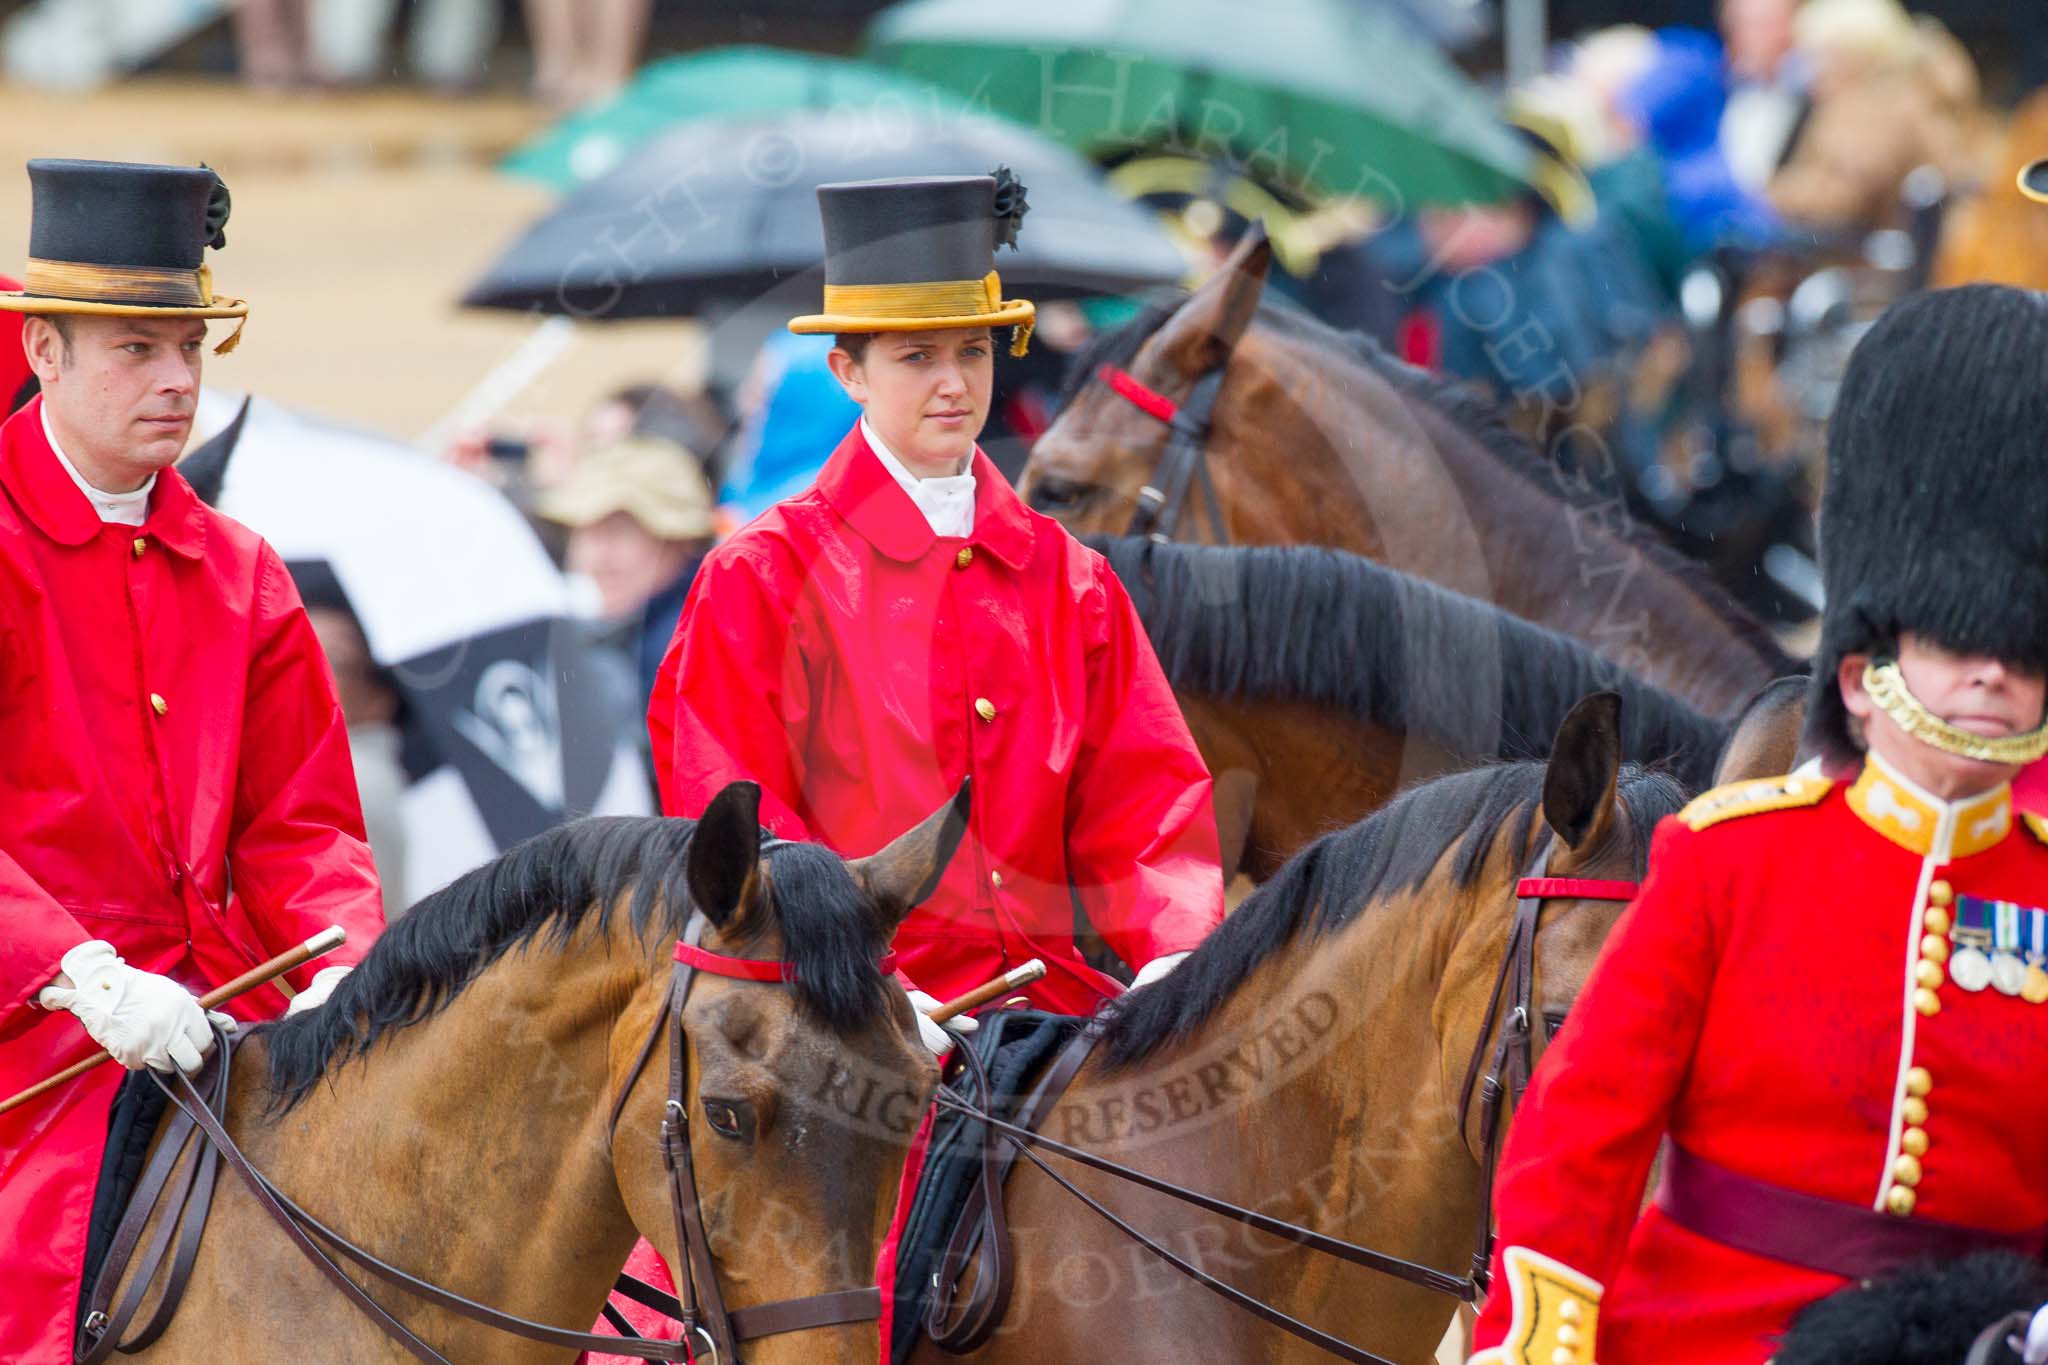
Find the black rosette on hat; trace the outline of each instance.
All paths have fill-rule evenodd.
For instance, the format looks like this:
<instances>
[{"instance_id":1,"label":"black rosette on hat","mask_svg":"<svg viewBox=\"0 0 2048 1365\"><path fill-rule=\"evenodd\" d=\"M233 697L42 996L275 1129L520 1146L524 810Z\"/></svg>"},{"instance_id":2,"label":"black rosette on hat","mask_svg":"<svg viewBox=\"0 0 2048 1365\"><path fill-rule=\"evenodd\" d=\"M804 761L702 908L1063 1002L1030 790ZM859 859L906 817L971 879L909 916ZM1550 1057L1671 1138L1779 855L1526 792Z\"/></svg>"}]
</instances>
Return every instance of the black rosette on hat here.
<instances>
[{"instance_id":1,"label":"black rosette on hat","mask_svg":"<svg viewBox=\"0 0 2048 1365\"><path fill-rule=\"evenodd\" d=\"M1007 245L1015 251L1022 220L1029 209L1025 187L1007 166L999 166L992 173L995 184L992 213L996 221L995 243L998 247Z\"/></svg>"},{"instance_id":2,"label":"black rosette on hat","mask_svg":"<svg viewBox=\"0 0 2048 1365\"><path fill-rule=\"evenodd\" d=\"M207 239L207 245L216 250L224 249L226 245L224 228L231 211L231 195L216 170L213 184L206 203L204 227ZM204 170L212 170L202 162L199 167Z\"/></svg>"}]
</instances>

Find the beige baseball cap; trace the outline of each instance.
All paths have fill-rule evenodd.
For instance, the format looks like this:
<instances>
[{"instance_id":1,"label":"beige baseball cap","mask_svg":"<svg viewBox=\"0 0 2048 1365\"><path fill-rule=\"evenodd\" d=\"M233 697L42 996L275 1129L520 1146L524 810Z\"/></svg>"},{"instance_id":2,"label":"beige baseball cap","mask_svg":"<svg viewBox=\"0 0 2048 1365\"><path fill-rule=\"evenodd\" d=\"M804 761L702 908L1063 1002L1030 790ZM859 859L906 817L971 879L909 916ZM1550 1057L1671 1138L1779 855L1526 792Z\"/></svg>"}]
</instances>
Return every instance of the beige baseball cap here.
<instances>
[{"instance_id":1,"label":"beige baseball cap","mask_svg":"<svg viewBox=\"0 0 2048 1365\"><path fill-rule=\"evenodd\" d=\"M536 498L535 509L544 518L575 528L588 527L619 511L629 514L654 536L666 540L696 540L714 534L714 496L700 465L692 455L669 442L634 436L589 454L577 462L566 482Z\"/></svg>"}]
</instances>

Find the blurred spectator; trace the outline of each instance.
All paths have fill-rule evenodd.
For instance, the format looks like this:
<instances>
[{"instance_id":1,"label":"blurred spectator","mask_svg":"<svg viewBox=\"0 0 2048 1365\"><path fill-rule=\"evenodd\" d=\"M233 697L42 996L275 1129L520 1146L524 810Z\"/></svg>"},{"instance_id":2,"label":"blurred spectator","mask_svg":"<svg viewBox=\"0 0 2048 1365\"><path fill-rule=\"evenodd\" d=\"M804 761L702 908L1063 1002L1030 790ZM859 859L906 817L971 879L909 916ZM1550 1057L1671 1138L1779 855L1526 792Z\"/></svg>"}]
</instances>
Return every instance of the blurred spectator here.
<instances>
[{"instance_id":1,"label":"blurred spectator","mask_svg":"<svg viewBox=\"0 0 2048 1365\"><path fill-rule=\"evenodd\" d=\"M19 313L0 313L0 419L21 407L39 391L39 385L27 362L22 340L26 316ZM22 284L8 277L0 275L0 292L13 292L21 290Z\"/></svg>"},{"instance_id":2,"label":"blurred spectator","mask_svg":"<svg viewBox=\"0 0 2048 1365\"><path fill-rule=\"evenodd\" d=\"M1817 227L1857 230L1889 225L1901 217L1900 189L1908 173L1925 164L1938 168L1950 185L1972 183L1987 169L1980 161L1989 144L1974 64L1952 35L1931 17L1912 18L1896 0L1808 0L1794 20L1797 46L1811 66L1812 109L1787 158L1769 184L1769 198L1786 219Z\"/></svg>"},{"instance_id":3,"label":"blurred spectator","mask_svg":"<svg viewBox=\"0 0 2048 1365\"><path fill-rule=\"evenodd\" d=\"M292 564L291 568L312 625L335 678L337 698L343 712L366 829L384 895L386 922L393 922L409 907L401 901L405 884L406 837L400 802L410 783L402 762L401 695L387 672L375 662L359 621L330 569L324 564Z\"/></svg>"},{"instance_id":4,"label":"blurred spectator","mask_svg":"<svg viewBox=\"0 0 2048 1365\"><path fill-rule=\"evenodd\" d=\"M642 382L619 389L585 413L580 436L582 448L589 450L611 445L633 434L664 440L696 454L714 488L720 482L723 449L733 421L715 394L708 392L692 396L658 384Z\"/></svg>"},{"instance_id":5,"label":"blurred spectator","mask_svg":"<svg viewBox=\"0 0 2048 1365\"><path fill-rule=\"evenodd\" d=\"M613 642L632 660L642 712L699 563L713 542L714 512L710 486L696 457L673 444L648 437L631 437L583 457L563 484L539 496L534 507L539 514L568 528L567 570L593 584Z\"/></svg>"},{"instance_id":6,"label":"blurred spectator","mask_svg":"<svg viewBox=\"0 0 2048 1365\"><path fill-rule=\"evenodd\" d=\"M1778 235L1779 224L1769 205L1760 197L1744 189L1733 174L1720 145L1725 96L1718 49L1709 35L1696 30L1672 29L1659 33L1651 63L1621 95L1620 103L1661 162L1666 201L1689 247L1698 253L1726 240L1766 241Z\"/></svg>"},{"instance_id":7,"label":"blurred spectator","mask_svg":"<svg viewBox=\"0 0 2048 1365\"><path fill-rule=\"evenodd\" d=\"M307 29L307 0L238 0L234 20L243 78L247 83L260 89L283 90L307 84L311 74Z\"/></svg>"},{"instance_id":8,"label":"blurred spectator","mask_svg":"<svg viewBox=\"0 0 2048 1365\"><path fill-rule=\"evenodd\" d=\"M651 9L651 0L526 0L525 11L535 54L534 89L537 96L557 108L567 109L611 96L623 87L637 67Z\"/></svg>"},{"instance_id":9,"label":"blurred spectator","mask_svg":"<svg viewBox=\"0 0 2048 1365\"><path fill-rule=\"evenodd\" d=\"M719 503L732 525L744 524L777 502L804 490L860 416L860 410L833 376L825 359L834 345L831 337L778 333L766 340L740 392L741 420L733 441Z\"/></svg>"},{"instance_id":10,"label":"blurred spectator","mask_svg":"<svg viewBox=\"0 0 2048 1365\"><path fill-rule=\"evenodd\" d=\"M1800 0L1721 0L1719 11L1720 30L1725 47L1726 105L1720 121L1719 142L1736 183L1749 193L1761 193L1784 160L1809 107L1810 65L1794 44L1794 21Z\"/></svg>"},{"instance_id":11,"label":"blurred spectator","mask_svg":"<svg viewBox=\"0 0 2048 1365\"><path fill-rule=\"evenodd\" d=\"M394 74L387 45L400 0L238 0L235 20L245 81L260 88L284 89L317 84L360 85L380 81ZM482 78L501 30L501 0L410 0L411 19L406 53L411 68L420 78L439 86L463 89Z\"/></svg>"}]
</instances>

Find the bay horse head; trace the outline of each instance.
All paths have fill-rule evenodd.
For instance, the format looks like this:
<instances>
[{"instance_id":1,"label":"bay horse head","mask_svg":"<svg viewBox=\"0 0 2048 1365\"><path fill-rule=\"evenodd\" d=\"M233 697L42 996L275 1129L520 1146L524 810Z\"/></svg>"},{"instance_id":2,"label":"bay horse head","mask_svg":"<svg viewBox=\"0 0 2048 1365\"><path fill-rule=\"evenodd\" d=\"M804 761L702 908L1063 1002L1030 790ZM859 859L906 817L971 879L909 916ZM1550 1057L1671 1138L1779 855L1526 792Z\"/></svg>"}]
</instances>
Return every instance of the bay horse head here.
<instances>
[{"instance_id":1,"label":"bay horse head","mask_svg":"<svg viewBox=\"0 0 2048 1365\"><path fill-rule=\"evenodd\" d=\"M725 1295L740 1302L821 1296L875 1283L875 1254L887 1231L905 1158L937 1081L937 1063L919 1037L908 996L874 969L903 918L934 891L968 824L968 791L870 857L845 861L821 846L762 839L758 824L759 788L744 781L722 790L700 818L687 869L691 902L709 923L701 943L716 954L786 963L790 990L718 974L697 976L683 1006L685 1099L706 1238ZM622 1194L642 1230L668 1218L668 1187L658 1146L624 1139L624 1129L653 1135L662 1124L663 1088L642 1083L627 1100L616 1148ZM748 1362L872 1358L875 1324L866 1321L766 1338L745 1347ZM654 1239L666 1257L673 1254L672 1237Z\"/></svg>"},{"instance_id":2,"label":"bay horse head","mask_svg":"<svg viewBox=\"0 0 2048 1365\"><path fill-rule=\"evenodd\" d=\"M1211 460L1211 452L1226 449L1254 409L1268 421L1280 421L1258 364L1232 365L1240 349L1253 350L1265 343L1249 335L1264 293L1272 250L1262 228L1254 225L1215 274L1155 327L1134 327L1135 350L1111 347L1089 352L1058 422L1035 445L1018 490L1029 506L1059 520L1074 534L1155 534L1225 543L1232 499L1216 497L1211 481L1239 477L1228 460ZM1274 443L1281 434L1268 430L1257 444Z\"/></svg>"},{"instance_id":3,"label":"bay horse head","mask_svg":"<svg viewBox=\"0 0 2048 1365\"><path fill-rule=\"evenodd\" d=\"M700 1301L731 1313L732 1337L718 1343L720 1365L874 1360L874 1315L819 1310L868 1303L905 1156L937 1077L905 994L887 975L888 945L903 917L936 886L967 825L968 791L870 857L845 860L822 846L778 841L758 828L759 788L743 781L724 788L699 819L589 818L540 834L430 896L391 926L322 1007L251 1031L241 1045L222 1124L274 1186L348 1241L426 1283L528 1321L578 1330L593 1321L637 1237L649 1239ZM144 1356L225 1361L396 1358L383 1329L356 1311L224 1177L182 1306ZM546 1361L562 1352L457 1313L402 1285L380 1293L405 1325L453 1360ZM693 1341L699 1361L721 1330Z\"/></svg>"}]
</instances>

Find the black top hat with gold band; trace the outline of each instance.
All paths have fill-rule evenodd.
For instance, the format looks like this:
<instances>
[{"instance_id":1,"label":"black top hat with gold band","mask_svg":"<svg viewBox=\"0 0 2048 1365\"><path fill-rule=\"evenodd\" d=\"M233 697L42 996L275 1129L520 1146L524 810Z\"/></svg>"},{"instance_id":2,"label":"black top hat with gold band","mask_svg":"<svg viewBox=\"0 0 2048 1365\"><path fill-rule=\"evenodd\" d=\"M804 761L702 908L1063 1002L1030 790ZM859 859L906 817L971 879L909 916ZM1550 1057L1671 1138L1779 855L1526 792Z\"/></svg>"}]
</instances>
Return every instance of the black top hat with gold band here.
<instances>
[{"instance_id":1,"label":"black top hat with gold band","mask_svg":"<svg viewBox=\"0 0 2048 1365\"><path fill-rule=\"evenodd\" d=\"M231 203L225 184L208 168L38 158L27 163L33 196L29 254L22 291L0 293L0 310L36 314L220 318L246 318L247 302L215 294L203 251L225 246L224 229ZM216 351L232 350L241 335L240 326Z\"/></svg>"},{"instance_id":2,"label":"black top hat with gold band","mask_svg":"<svg viewBox=\"0 0 2048 1365\"><path fill-rule=\"evenodd\" d=\"M1836 686L1839 663L1848 654L1870 655L1863 684L1873 700L1910 735L1945 751L1999 763L2026 763L2048 752L2048 728L1990 740L1948 724L1913 697L1895 668L1885 668L1906 632L1958 653L1988 656L2029 672L2048 673L2048 446L2048 296L2004 286L1970 285L1914 295L1890 308L1860 340L1847 366L1827 432L1826 481L1819 518L1819 544L1826 603L1807 719L1807 741L1835 761L1848 761L1860 750Z\"/></svg>"},{"instance_id":3,"label":"black top hat with gold band","mask_svg":"<svg viewBox=\"0 0 2048 1365\"><path fill-rule=\"evenodd\" d=\"M788 325L796 334L853 333L1015 325L1012 353L1023 354L1036 313L1031 301L1003 299L993 256L999 243L1015 248L1017 231L1027 207L1024 188L1004 168L989 176L907 178L821 185L817 190L826 242L823 312L794 318Z\"/></svg>"}]
</instances>

